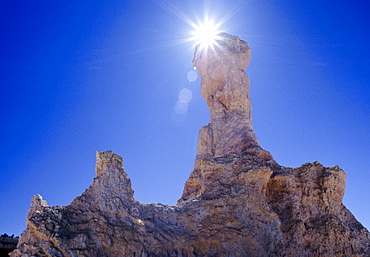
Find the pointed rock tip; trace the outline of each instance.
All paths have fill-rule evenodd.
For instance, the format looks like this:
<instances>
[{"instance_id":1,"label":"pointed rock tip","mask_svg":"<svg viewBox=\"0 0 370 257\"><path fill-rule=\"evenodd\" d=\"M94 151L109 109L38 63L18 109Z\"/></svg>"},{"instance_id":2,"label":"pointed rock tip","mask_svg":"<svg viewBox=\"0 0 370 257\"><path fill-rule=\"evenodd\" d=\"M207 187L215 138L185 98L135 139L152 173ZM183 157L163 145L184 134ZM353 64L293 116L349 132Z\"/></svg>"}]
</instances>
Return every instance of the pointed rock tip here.
<instances>
[{"instance_id":1,"label":"pointed rock tip","mask_svg":"<svg viewBox=\"0 0 370 257\"><path fill-rule=\"evenodd\" d=\"M42 207L47 207L48 205L46 201L44 200L43 199L41 195L39 194L37 194L33 196L31 202L31 207L41 206Z\"/></svg>"},{"instance_id":2,"label":"pointed rock tip","mask_svg":"<svg viewBox=\"0 0 370 257\"><path fill-rule=\"evenodd\" d=\"M112 152L112 150L107 150L102 152L96 151L96 166L95 170L96 172L96 176L98 176L104 173L108 170L108 164L115 164L114 166L122 167L123 169L123 158L119 155Z\"/></svg>"},{"instance_id":3,"label":"pointed rock tip","mask_svg":"<svg viewBox=\"0 0 370 257\"><path fill-rule=\"evenodd\" d=\"M43 199L41 195L37 194L33 196L31 200L30 207L27 214L27 218L28 218L34 213L38 211L42 211L44 207L48 207L48 205L46 201L44 200Z\"/></svg>"}]
</instances>

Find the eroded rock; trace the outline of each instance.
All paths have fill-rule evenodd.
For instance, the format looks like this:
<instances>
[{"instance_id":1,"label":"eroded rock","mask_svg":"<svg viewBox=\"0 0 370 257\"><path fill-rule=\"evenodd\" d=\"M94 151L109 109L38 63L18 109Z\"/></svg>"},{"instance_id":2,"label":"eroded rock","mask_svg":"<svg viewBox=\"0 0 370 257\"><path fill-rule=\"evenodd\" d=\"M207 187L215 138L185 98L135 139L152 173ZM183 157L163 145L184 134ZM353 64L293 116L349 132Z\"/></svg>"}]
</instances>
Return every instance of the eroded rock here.
<instances>
[{"instance_id":1,"label":"eroded rock","mask_svg":"<svg viewBox=\"0 0 370 257\"><path fill-rule=\"evenodd\" d=\"M249 62L250 50L247 43L238 38L222 33L213 51L196 50L193 62L202 78L202 93L211 111L211 122L200 130L195 167L185 185L184 192L175 207L157 203L145 204L135 201L130 180L124 170L122 157L109 151L97 152L96 175L91 186L68 206L49 207L39 194L33 198L27 217L27 227L21 236L16 250L10 256L205 256L370 256L370 233L362 226L342 203L345 187L345 172L338 167L325 167L317 162L305 164L297 168L283 167L276 163L271 154L260 147L254 133L251 121L251 106L249 98L249 80L244 71Z\"/></svg>"},{"instance_id":2,"label":"eroded rock","mask_svg":"<svg viewBox=\"0 0 370 257\"><path fill-rule=\"evenodd\" d=\"M211 49L197 47L194 55L193 64L196 67L201 78L201 92L208 105L211 114L210 123L206 126L202 128L199 134L196 159L202 159L218 157L234 153L243 153L247 149L254 146L259 146L257 138L254 133L252 122L250 95L250 83L245 71L250 59L250 49L247 43L234 36L229 35L225 33L221 33L213 50Z\"/></svg>"}]
</instances>

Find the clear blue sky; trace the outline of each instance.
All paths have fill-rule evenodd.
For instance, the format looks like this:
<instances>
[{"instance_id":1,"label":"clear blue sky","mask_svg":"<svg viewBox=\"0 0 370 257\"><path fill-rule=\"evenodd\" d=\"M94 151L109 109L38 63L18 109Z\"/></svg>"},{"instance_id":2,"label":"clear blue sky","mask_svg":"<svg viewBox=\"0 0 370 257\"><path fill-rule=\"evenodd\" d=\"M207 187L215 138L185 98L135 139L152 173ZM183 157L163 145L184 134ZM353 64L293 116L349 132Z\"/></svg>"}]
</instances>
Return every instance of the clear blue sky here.
<instances>
[{"instance_id":1,"label":"clear blue sky","mask_svg":"<svg viewBox=\"0 0 370 257\"><path fill-rule=\"evenodd\" d=\"M118 1L66 1L13 0L0 2L0 74L0 159L1 165L0 210L0 233L19 234L25 229L25 217L33 194L41 194L50 205L67 205L90 185L95 175L95 151L111 150L123 156L126 170L132 181L136 199L143 202L160 202L174 205L182 193L183 186L193 168L198 130L209 121L208 109L199 92L199 78L193 82L187 76L192 70L193 42L185 42L191 27L181 19L181 14L194 20L203 16L204 6L203 1ZM251 90L254 129L262 147L270 152L281 165L295 167L307 162L319 161L326 166L339 165L347 174L347 188L344 203L366 227L370 228L370 170L369 166L370 146L370 49L368 40L370 36L370 8L358 0L346 1L307 1L230 1L211 1L209 14L216 19L230 17L221 27L224 31L238 36L249 43L252 50L252 60L246 71L251 80ZM187 105L177 106L179 91L193 94Z\"/></svg>"}]
</instances>

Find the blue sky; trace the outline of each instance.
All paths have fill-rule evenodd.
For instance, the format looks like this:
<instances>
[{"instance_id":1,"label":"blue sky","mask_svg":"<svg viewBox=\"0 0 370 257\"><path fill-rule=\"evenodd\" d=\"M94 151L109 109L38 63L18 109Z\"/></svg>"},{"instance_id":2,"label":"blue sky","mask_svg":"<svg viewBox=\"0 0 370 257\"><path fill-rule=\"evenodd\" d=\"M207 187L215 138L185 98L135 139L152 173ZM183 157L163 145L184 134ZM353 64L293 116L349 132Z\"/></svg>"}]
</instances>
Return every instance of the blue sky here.
<instances>
[{"instance_id":1,"label":"blue sky","mask_svg":"<svg viewBox=\"0 0 370 257\"><path fill-rule=\"evenodd\" d=\"M262 147L270 152L281 165L295 167L307 162L319 161L326 166L339 165L347 173L347 188L344 203L363 224L369 228L370 169L368 164L370 149L370 87L369 8L360 1L288 1L211 1L146 1L66 1L13 0L0 2L1 61L0 66L0 146L1 175L0 200L0 233L19 235L25 228L25 217L33 194L41 194L50 205L67 205L90 185L95 173L95 151L112 150L124 157L125 169L132 181L136 199L143 202L160 202L174 205L182 193L183 186L193 168L198 130L209 122L209 112L199 90L199 77L194 81L192 64L193 42L186 42L191 28L182 18L203 19L205 9L217 20L228 17L221 29L248 42L252 50L252 58L247 73L251 80L251 94L254 129ZM179 110L177 104L180 92L191 92L192 99Z\"/></svg>"}]
</instances>

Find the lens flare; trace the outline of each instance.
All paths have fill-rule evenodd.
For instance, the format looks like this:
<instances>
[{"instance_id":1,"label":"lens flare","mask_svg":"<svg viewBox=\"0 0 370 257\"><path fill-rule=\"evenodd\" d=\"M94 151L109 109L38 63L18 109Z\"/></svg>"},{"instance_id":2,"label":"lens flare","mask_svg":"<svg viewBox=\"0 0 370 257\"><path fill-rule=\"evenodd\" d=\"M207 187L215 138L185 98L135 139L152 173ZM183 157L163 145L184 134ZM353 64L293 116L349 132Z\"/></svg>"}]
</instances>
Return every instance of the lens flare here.
<instances>
[{"instance_id":1,"label":"lens flare","mask_svg":"<svg viewBox=\"0 0 370 257\"><path fill-rule=\"evenodd\" d=\"M193 69L192 71L189 71L187 75L187 80L188 78L189 83L196 81L197 77L198 77L197 72L196 73Z\"/></svg>"}]
</instances>

